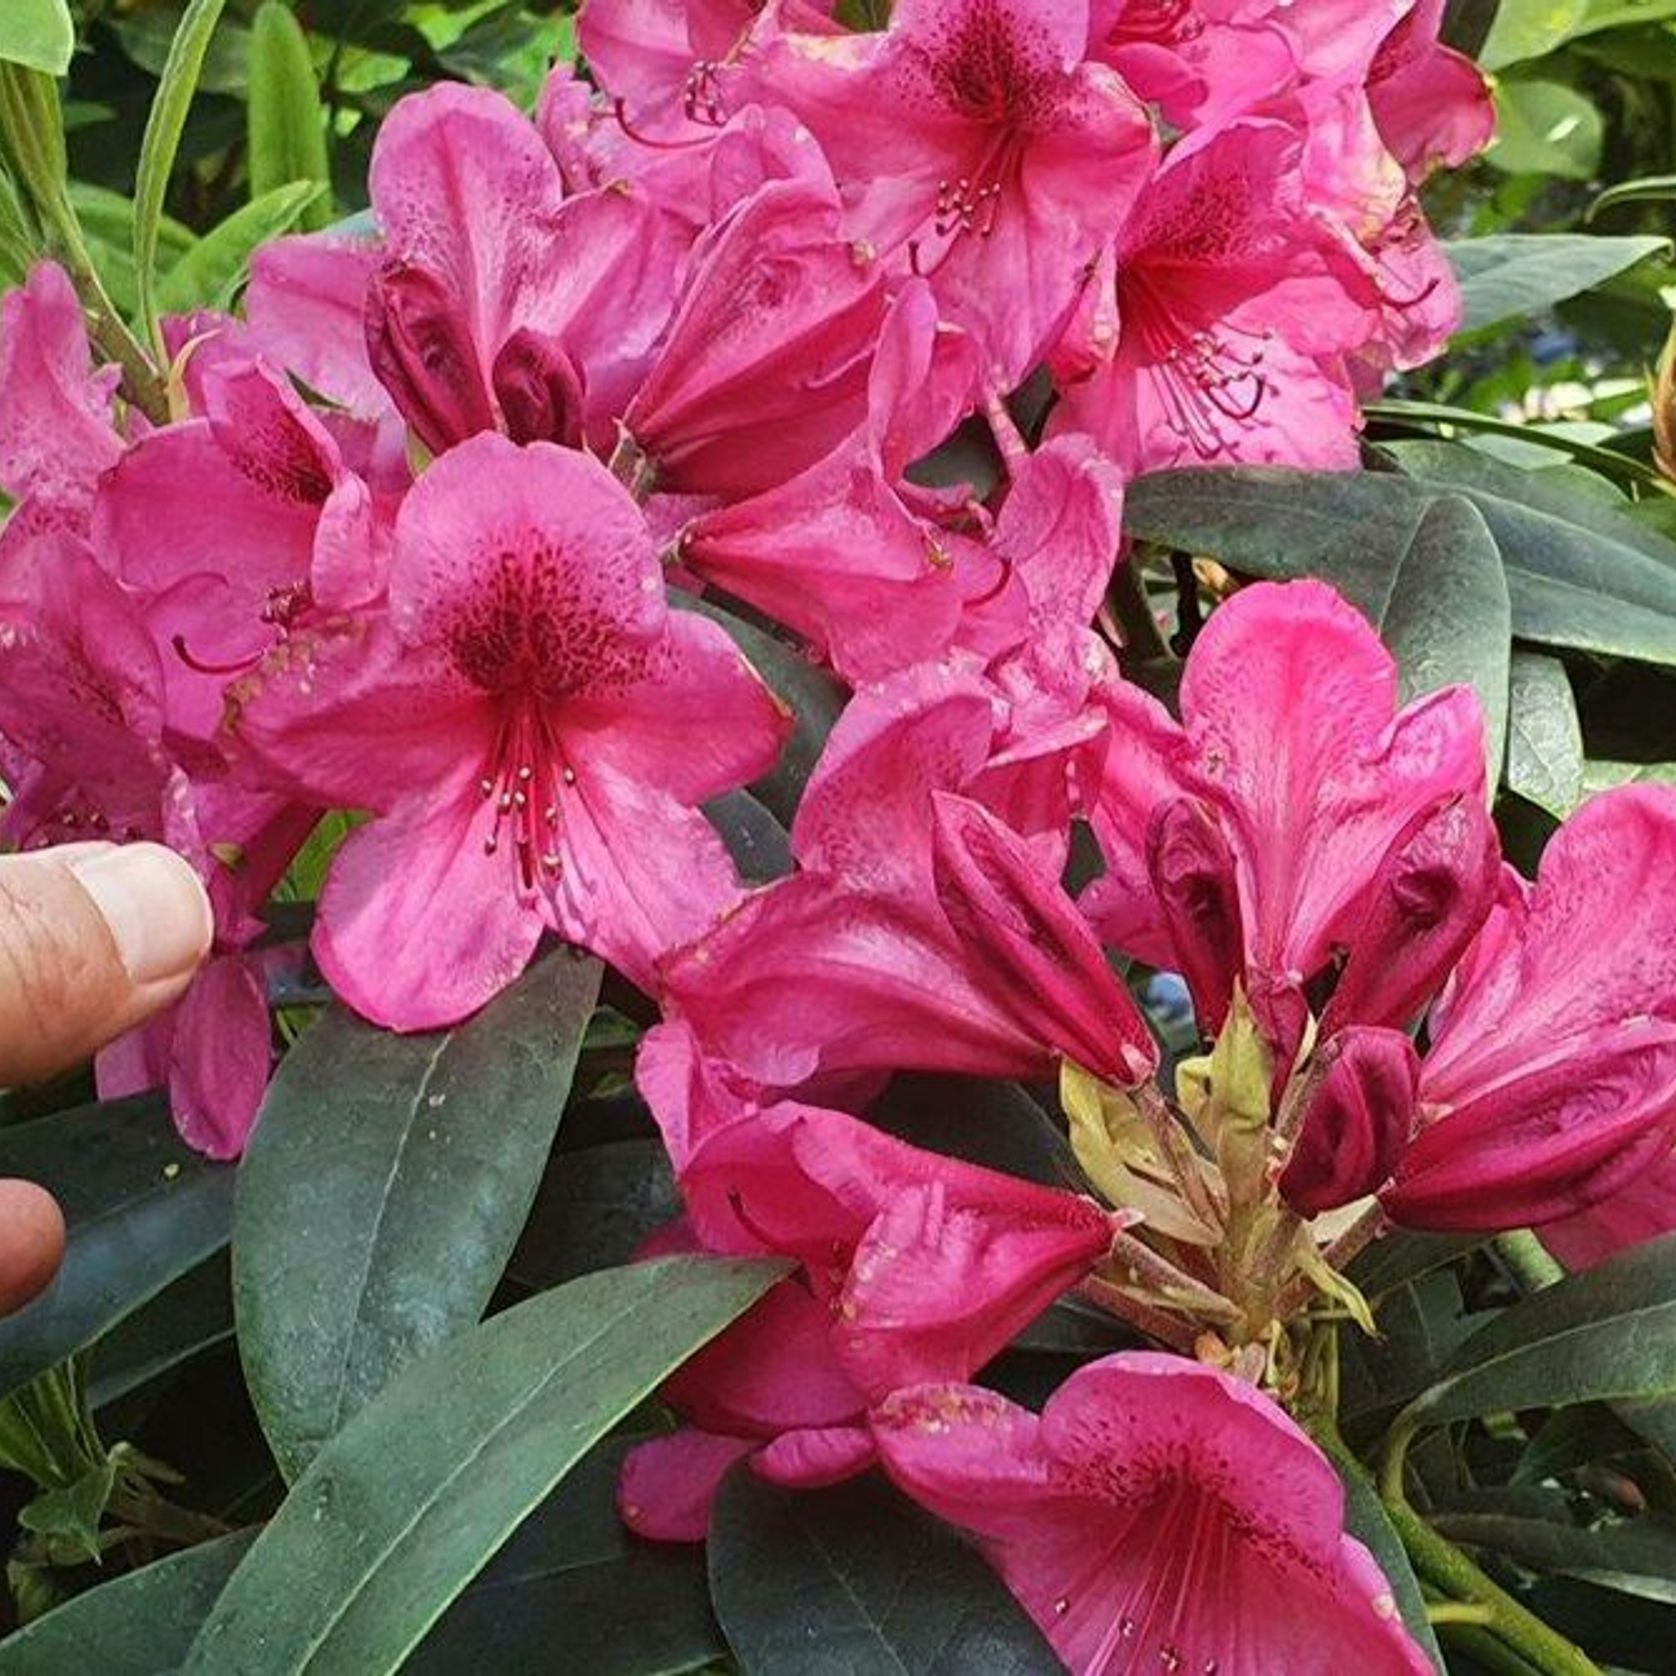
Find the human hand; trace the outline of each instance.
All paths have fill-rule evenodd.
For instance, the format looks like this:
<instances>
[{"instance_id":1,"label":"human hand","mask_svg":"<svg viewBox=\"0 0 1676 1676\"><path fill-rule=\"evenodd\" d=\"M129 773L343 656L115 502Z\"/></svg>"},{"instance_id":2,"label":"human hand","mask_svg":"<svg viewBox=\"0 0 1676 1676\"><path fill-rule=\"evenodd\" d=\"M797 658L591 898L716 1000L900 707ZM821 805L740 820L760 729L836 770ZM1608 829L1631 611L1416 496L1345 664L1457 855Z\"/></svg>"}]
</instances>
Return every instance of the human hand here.
<instances>
[{"instance_id":1,"label":"human hand","mask_svg":"<svg viewBox=\"0 0 1676 1676\"><path fill-rule=\"evenodd\" d=\"M183 994L211 943L214 917L203 885L186 861L158 844L86 843L0 858L0 1087L33 1082L65 1069L169 1006ZM51 1195L30 1182L0 1179L0 1316L19 1308L50 1282L62 1258L65 1236L63 1218Z\"/></svg>"}]
</instances>

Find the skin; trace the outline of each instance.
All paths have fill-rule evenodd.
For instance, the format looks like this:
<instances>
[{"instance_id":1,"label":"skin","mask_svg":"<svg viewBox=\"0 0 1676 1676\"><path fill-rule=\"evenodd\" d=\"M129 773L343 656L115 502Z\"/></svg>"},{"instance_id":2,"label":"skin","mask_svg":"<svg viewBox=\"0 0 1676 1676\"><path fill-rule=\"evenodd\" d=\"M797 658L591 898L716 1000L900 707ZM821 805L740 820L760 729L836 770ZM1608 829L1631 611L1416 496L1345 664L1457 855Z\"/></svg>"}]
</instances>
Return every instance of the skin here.
<instances>
[{"instance_id":1,"label":"skin","mask_svg":"<svg viewBox=\"0 0 1676 1676\"><path fill-rule=\"evenodd\" d=\"M180 998L209 947L213 923L204 890L189 865L157 845L86 844L0 858L0 1087L37 1082L69 1068ZM62 1214L50 1194L34 1183L0 1179L0 1316L19 1309L51 1281L64 1255L65 1229Z\"/></svg>"}]
</instances>

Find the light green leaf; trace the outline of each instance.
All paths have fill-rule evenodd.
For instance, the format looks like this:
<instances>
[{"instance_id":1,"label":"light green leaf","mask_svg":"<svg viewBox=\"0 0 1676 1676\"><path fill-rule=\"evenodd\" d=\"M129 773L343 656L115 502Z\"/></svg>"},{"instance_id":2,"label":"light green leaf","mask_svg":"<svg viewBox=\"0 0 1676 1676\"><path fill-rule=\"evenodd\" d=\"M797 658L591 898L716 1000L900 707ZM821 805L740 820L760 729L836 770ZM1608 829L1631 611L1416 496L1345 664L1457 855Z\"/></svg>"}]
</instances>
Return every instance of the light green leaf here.
<instances>
[{"instance_id":1,"label":"light green leaf","mask_svg":"<svg viewBox=\"0 0 1676 1676\"><path fill-rule=\"evenodd\" d=\"M1589 8L1588 0L1499 0L1493 24L1477 57L1485 70L1497 70L1542 55L1561 44L1585 22Z\"/></svg>"},{"instance_id":2,"label":"light green leaf","mask_svg":"<svg viewBox=\"0 0 1676 1676\"><path fill-rule=\"evenodd\" d=\"M480 1013L451 1031L402 1036L379 1030L338 1006L313 1026L280 1065L241 1168L235 1220L233 1277L239 1344L254 1405L284 1475L294 1480L317 1451L409 1361L480 1318L524 1225L562 1110L602 973L599 962L560 951L542 961Z\"/></svg>"},{"instance_id":3,"label":"light green leaf","mask_svg":"<svg viewBox=\"0 0 1676 1676\"><path fill-rule=\"evenodd\" d=\"M250 53L250 77L247 110L250 189L253 200L299 182L312 183L320 190L308 200L304 226L313 231L328 225L334 217L330 198L331 180L327 147L327 115L319 91L307 36L285 0L266 0L255 16Z\"/></svg>"},{"instance_id":4,"label":"light green leaf","mask_svg":"<svg viewBox=\"0 0 1676 1676\"><path fill-rule=\"evenodd\" d=\"M1565 83L1535 80L1502 82L1495 91L1498 120L1496 137L1486 154L1488 161L1508 174L1538 174L1586 182L1599 168L1605 128L1599 109L1583 95Z\"/></svg>"},{"instance_id":5,"label":"light green leaf","mask_svg":"<svg viewBox=\"0 0 1676 1676\"><path fill-rule=\"evenodd\" d=\"M1511 319L1524 319L1599 285L1669 247L1669 240L1654 236L1614 237L1560 234L1503 234L1446 243L1445 250L1460 282L1463 307L1462 331L1473 331Z\"/></svg>"},{"instance_id":6,"label":"light green leaf","mask_svg":"<svg viewBox=\"0 0 1676 1676\"><path fill-rule=\"evenodd\" d=\"M500 1546L602 1436L686 1359L751 1305L785 1270L784 1263L683 1257L603 1271L537 1296L450 1340L405 1371L321 1450L237 1570L200 1633L184 1668L190 1676L379 1676L394 1671Z\"/></svg>"},{"instance_id":7,"label":"light green leaf","mask_svg":"<svg viewBox=\"0 0 1676 1676\"><path fill-rule=\"evenodd\" d=\"M1575 698L1562 661L1548 655L1521 650L1513 658L1506 779L1510 789L1562 821L1582 798L1584 767L1582 734Z\"/></svg>"},{"instance_id":8,"label":"light green leaf","mask_svg":"<svg viewBox=\"0 0 1676 1676\"><path fill-rule=\"evenodd\" d=\"M323 189L316 183L298 181L272 190L235 211L175 262L157 289L157 306L162 313L186 313L198 308L228 308L247 273L250 258L256 249L291 229L309 206L320 199Z\"/></svg>"},{"instance_id":9,"label":"light green leaf","mask_svg":"<svg viewBox=\"0 0 1676 1676\"><path fill-rule=\"evenodd\" d=\"M158 235L169 181L202 66L225 0L190 0L172 41L143 135L136 179L134 241L135 278L142 337L155 337L158 310L156 305Z\"/></svg>"},{"instance_id":10,"label":"light green leaf","mask_svg":"<svg viewBox=\"0 0 1676 1676\"><path fill-rule=\"evenodd\" d=\"M0 11L0 58L54 76L64 75L69 69L75 43L73 20L66 0L7 0L4 9Z\"/></svg>"}]
</instances>

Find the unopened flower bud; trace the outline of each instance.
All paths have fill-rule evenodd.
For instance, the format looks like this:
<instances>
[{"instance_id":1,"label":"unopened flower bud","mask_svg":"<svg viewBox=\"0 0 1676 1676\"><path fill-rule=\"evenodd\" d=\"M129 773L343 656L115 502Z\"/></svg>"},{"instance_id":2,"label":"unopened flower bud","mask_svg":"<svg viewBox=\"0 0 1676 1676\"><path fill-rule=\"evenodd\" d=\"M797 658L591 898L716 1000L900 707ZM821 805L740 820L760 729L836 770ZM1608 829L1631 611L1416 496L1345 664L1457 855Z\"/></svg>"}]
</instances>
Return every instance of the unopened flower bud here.
<instances>
[{"instance_id":1,"label":"unopened flower bud","mask_svg":"<svg viewBox=\"0 0 1676 1676\"><path fill-rule=\"evenodd\" d=\"M495 419L477 360L460 312L439 281L419 268L392 261L374 276L367 289L364 316L368 356L375 373L410 426L429 450L438 454L476 434L495 428Z\"/></svg>"},{"instance_id":2,"label":"unopened flower bud","mask_svg":"<svg viewBox=\"0 0 1676 1676\"><path fill-rule=\"evenodd\" d=\"M1161 805L1153 814L1147 830L1147 864L1153 887L1164 913L1180 969L1192 994L1199 1027L1206 1036L1218 1035L1226 1018L1233 990L1243 964L1242 926L1233 855L1213 817L1198 800L1182 797Z\"/></svg>"},{"instance_id":3,"label":"unopened flower bud","mask_svg":"<svg viewBox=\"0 0 1676 1676\"><path fill-rule=\"evenodd\" d=\"M1463 794L1439 803L1418 817L1391 845L1347 939L1347 963L1321 1020L1324 1034L1352 1023L1406 1026L1431 1000L1484 920L1494 899L1500 867L1499 843L1487 812L1478 797Z\"/></svg>"},{"instance_id":4,"label":"unopened flower bud","mask_svg":"<svg viewBox=\"0 0 1676 1676\"><path fill-rule=\"evenodd\" d=\"M1317 1055L1318 1082L1310 1095L1294 1148L1278 1184L1290 1208L1304 1215L1321 1214L1372 1193L1390 1178L1411 1135L1420 1062L1411 1040L1398 1029L1353 1025L1330 1039Z\"/></svg>"}]
</instances>

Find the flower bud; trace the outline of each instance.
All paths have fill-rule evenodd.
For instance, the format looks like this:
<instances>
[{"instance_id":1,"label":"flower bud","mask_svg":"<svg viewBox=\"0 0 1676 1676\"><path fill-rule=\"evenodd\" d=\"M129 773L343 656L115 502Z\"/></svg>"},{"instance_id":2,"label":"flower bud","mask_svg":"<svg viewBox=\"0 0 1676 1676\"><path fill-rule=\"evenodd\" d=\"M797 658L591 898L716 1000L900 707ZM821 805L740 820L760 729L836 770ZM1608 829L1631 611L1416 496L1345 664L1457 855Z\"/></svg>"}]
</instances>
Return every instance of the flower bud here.
<instances>
[{"instance_id":1,"label":"flower bud","mask_svg":"<svg viewBox=\"0 0 1676 1676\"><path fill-rule=\"evenodd\" d=\"M1243 967L1242 924L1233 856L1224 836L1207 809L1196 800L1184 797L1161 804L1152 815L1146 835L1147 865L1175 950L1177 962L1192 994L1200 1032L1215 1037L1226 1019L1234 985Z\"/></svg>"},{"instance_id":2,"label":"flower bud","mask_svg":"<svg viewBox=\"0 0 1676 1676\"><path fill-rule=\"evenodd\" d=\"M556 337L524 327L515 331L496 355L491 379L508 435L517 443L548 441L579 448L583 440L583 385L577 368Z\"/></svg>"},{"instance_id":3,"label":"flower bud","mask_svg":"<svg viewBox=\"0 0 1676 1676\"><path fill-rule=\"evenodd\" d=\"M1280 1178L1280 1191L1290 1207L1304 1216L1320 1214L1371 1194L1390 1178L1409 1140L1415 1115L1419 1060L1410 1038L1396 1029L1352 1025L1331 1038L1318 1053L1312 1075L1319 1076L1308 1101L1292 1154Z\"/></svg>"},{"instance_id":4,"label":"flower bud","mask_svg":"<svg viewBox=\"0 0 1676 1676\"><path fill-rule=\"evenodd\" d=\"M1496 892L1500 864L1499 845L1487 812L1478 797L1462 794L1433 805L1392 842L1348 936L1346 965L1321 1020L1325 1035L1352 1023L1406 1026L1434 996L1488 914Z\"/></svg>"},{"instance_id":5,"label":"flower bud","mask_svg":"<svg viewBox=\"0 0 1676 1676\"><path fill-rule=\"evenodd\" d=\"M973 970L982 973L985 988L1003 1003L1023 1030L1109 1083L1131 1086L1152 1073L1158 1052L1136 1005L1108 965L1094 933L1056 879L1043 873L1026 843L979 804L947 793L934 794L934 870L936 894Z\"/></svg>"},{"instance_id":6,"label":"flower bud","mask_svg":"<svg viewBox=\"0 0 1676 1676\"><path fill-rule=\"evenodd\" d=\"M480 432L495 429L495 418L463 317L440 281L418 268L392 261L373 277L366 294L364 319L368 354L374 372L424 446L436 455Z\"/></svg>"}]
</instances>

